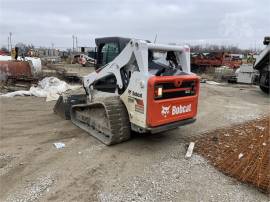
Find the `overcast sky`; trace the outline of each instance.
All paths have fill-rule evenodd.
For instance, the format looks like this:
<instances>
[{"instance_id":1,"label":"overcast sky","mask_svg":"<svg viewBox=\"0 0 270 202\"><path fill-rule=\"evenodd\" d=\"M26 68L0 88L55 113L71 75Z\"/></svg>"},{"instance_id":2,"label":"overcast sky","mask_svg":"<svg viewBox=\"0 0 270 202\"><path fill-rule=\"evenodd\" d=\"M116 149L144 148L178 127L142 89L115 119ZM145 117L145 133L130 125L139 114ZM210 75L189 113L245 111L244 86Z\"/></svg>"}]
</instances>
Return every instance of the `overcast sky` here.
<instances>
[{"instance_id":1,"label":"overcast sky","mask_svg":"<svg viewBox=\"0 0 270 202\"><path fill-rule=\"evenodd\" d=\"M75 0L71 1L65 0L0 0L0 46L7 45L8 32L12 32L12 37L13 43L22 42L27 44L31 43L37 46L43 46L50 47L52 43L57 47L63 48L72 47L72 34L78 36L78 46L94 46L94 38L108 36L120 36L154 40L157 33L157 42L164 43L176 43L181 44L186 43L193 44L204 44L208 43L234 45L244 48L262 47L263 36L270 35L270 0L174 0L170 1L160 0Z\"/></svg>"}]
</instances>

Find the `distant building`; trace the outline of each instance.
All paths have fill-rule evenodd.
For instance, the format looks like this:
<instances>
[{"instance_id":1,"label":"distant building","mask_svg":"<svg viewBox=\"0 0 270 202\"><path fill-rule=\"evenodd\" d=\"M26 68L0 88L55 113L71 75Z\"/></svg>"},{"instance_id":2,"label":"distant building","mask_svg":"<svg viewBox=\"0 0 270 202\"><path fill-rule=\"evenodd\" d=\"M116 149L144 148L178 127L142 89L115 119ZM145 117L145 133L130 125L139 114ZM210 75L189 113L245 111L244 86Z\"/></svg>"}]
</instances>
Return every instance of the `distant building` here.
<instances>
[{"instance_id":1,"label":"distant building","mask_svg":"<svg viewBox=\"0 0 270 202\"><path fill-rule=\"evenodd\" d=\"M95 47L79 47L77 50L77 52L83 53L87 53L95 50Z\"/></svg>"},{"instance_id":2,"label":"distant building","mask_svg":"<svg viewBox=\"0 0 270 202\"><path fill-rule=\"evenodd\" d=\"M41 58L44 57L56 57L60 56L60 52L62 52L58 49L44 48L36 48L30 51L32 56L41 57Z\"/></svg>"}]
</instances>

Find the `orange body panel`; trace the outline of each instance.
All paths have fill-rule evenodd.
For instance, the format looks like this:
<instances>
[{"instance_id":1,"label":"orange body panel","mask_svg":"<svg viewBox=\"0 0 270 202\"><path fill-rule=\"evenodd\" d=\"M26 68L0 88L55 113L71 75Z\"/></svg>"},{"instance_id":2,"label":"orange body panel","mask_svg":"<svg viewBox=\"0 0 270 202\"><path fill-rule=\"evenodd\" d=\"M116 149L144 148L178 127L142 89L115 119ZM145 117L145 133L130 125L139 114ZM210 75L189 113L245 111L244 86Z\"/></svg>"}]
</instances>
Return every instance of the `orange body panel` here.
<instances>
[{"instance_id":1,"label":"orange body panel","mask_svg":"<svg viewBox=\"0 0 270 202\"><path fill-rule=\"evenodd\" d=\"M197 109L199 92L199 77L195 75L180 75L178 76L161 76L163 77L155 76L150 78L148 82L147 110L147 123L148 127L154 127L170 123L195 117L197 113ZM184 81L195 81L195 94L190 96L171 98L167 99L155 100L154 97L155 84L160 84L169 82L179 86ZM179 88L175 87L180 91L188 90L188 88ZM167 90L167 92L172 92L176 90ZM166 110L163 114L162 112L166 107Z\"/></svg>"}]
</instances>

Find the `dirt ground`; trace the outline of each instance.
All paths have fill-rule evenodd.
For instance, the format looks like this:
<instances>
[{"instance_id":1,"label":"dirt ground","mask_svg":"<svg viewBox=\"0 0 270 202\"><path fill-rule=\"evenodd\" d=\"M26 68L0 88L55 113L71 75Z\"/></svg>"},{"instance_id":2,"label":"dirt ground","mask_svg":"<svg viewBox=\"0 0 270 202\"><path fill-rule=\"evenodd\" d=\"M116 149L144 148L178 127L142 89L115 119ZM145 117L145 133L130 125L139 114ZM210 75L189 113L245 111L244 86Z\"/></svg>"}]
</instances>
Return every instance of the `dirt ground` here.
<instances>
[{"instance_id":1,"label":"dirt ground","mask_svg":"<svg viewBox=\"0 0 270 202\"><path fill-rule=\"evenodd\" d=\"M0 170L0 201L149 201L248 201L252 202L259 201L269 201L270 197L247 185L240 183L232 178L225 176L214 168L201 157L195 154L189 159L185 159L186 146L191 137L196 137L207 131L254 119L270 112L270 99L256 87L250 86L229 85L223 86L202 84L199 105L199 112L196 123L157 135L152 136L140 135L125 143L109 147L105 146L85 132L73 125L69 121L63 120L51 112L55 102L45 102L44 98L28 97L0 98L1 117ZM57 150L52 143L61 142L65 143L65 147Z\"/></svg>"},{"instance_id":2,"label":"dirt ground","mask_svg":"<svg viewBox=\"0 0 270 202\"><path fill-rule=\"evenodd\" d=\"M58 64L51 64L47 66L43 66L42 70L42 74L45 78L46 75L47 77L50 76L61 77L62 75L63 79L65 76L75 76L79 78L83 78L82 77L87 75L94 71L94 67L93 66L85 67L79 64L72 64L60 63ZM66 73L63 73L64 72ZM61 74L58 74L59 73Z\"/></svg>"}]
</instances>

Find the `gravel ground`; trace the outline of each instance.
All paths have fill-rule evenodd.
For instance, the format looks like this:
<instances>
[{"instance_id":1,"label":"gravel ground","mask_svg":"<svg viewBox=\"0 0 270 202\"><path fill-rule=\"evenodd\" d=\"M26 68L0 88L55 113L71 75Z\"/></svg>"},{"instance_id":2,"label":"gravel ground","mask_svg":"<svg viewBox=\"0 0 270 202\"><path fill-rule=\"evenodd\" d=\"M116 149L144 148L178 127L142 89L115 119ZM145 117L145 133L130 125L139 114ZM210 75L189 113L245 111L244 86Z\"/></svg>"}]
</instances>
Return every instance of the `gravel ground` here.
<instances>
[{"instance_id":1,"label":"gravel ground","mask_svg":"<svg viewBox=\"0 0 270 202\"><path fill-rule=\"evenodd\" d=\"M28 202L35 201L39 198L40 198L44 191L45 192L49 192L49 188L53 183L54 180L53 179L51 176L46 173L45 175L48 175L48 176L38 178L34 181L29 182L18 189L20 190L13 193L9 193L6 200L8 202Z\"/></svg>"},{"instance_id":2,"label":"gravel ground","mask_svg":"<svg viewBox=\"0 0 270 202\"><path fill-rule=\"evenodd\" d=\"M102 202L113 201L189 201L235 201L268 201L268 198L262 199L259 193L249 187L243 185L232 179L223 176L211 166L201 157L197 155L193 155L191 159L187 160L182 158L178 159L171 157L166 158L166 160L154 164L144 169L143 173L139 176L130 177L123 185L118 181L114 181L115 186L108 192L101 192L99 195ZM190 186L192 182L193 186Z\"/></svg>"},{"instance_id":3,"label":"gravel ground","mask_svg":"<svg viewBox=\"0 0 270 202\"><path fill-rule=\"evenodd\" d=\"M205 132L258 117L269 112L269 98L256 87L251 86L247 87L229 85L225 86L202 84L200 98L198 119L194 124L161 134L151 136L147 135L139 135L125 143L109 147L104 145L66 120L62 119L51 112L55 102L45 102L43 98L28 97L0 98L0 121L1 125L0 160L0 201L149 201L269 201L270 197L249 186L240 183L235 180L224 175L213 168L200 156L194 155L188 160L184 159L186 147L191 138L199 136ZM56 149L53 143L62 141L66 146L61 149Z\"/></svg>"}]
</instances>

